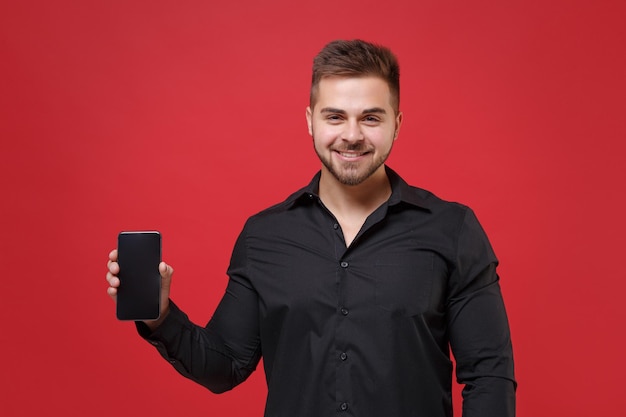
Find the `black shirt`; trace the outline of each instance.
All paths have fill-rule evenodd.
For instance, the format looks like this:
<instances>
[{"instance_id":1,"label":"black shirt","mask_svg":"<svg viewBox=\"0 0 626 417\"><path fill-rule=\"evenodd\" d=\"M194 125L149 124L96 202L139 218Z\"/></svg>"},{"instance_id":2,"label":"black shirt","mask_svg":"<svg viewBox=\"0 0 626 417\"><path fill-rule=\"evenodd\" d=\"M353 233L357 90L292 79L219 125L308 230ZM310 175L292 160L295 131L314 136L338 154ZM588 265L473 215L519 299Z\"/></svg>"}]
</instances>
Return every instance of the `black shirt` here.
<instances>
[{"instance_id":1,"label":"black shirt","mask_svg":"<svg viewBox=\"0 0 626 417\"><path fill-rule=\"evenodd\" d=\"M457 380L464 385L464 417L507 417L515 414L515 387L511 341L507 319L496 272L497 260L486 236L472 211L463 205L443 201L427 191L407 185L393 170L386 168L392 188L391 198L370 215L350 246L346 247L339 224L318 198L319 172L308 186L291 195L287 200L249 218L236 243L228 271L229 281L224 297L206 328L195 325L173 304L163 324L152 334L140 323L139 330L181 374L219 393L230 389L248 378L262 356L268 388L266 417L323 417L327 416L390 417L451 417L452 368L450 346L457 362Z\"/></svg>"}]
</instances>

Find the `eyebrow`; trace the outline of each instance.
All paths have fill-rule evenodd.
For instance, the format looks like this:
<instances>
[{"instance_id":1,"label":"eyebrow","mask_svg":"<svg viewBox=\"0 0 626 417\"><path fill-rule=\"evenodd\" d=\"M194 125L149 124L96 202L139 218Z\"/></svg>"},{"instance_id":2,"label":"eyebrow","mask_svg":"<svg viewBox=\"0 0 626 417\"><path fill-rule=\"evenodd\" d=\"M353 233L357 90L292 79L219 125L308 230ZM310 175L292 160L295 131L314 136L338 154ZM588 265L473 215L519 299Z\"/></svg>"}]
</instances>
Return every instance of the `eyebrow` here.
<instances>
[{"instance_id":1,"label":"eyebrow","mask_svg":"<svg viewBox=\"0 0 626 417\"><path fill-rule=\"evenodd\" d=\"M329 107L325 107L320 110L320 113L329 113L342 114L344 115L348 113L345 110L336 108ZM386 110L383 108L377 107L372 108L363 110L361 114L371 114L375 113L380 114L386 114Z\"/></svg>"}]
</instances>

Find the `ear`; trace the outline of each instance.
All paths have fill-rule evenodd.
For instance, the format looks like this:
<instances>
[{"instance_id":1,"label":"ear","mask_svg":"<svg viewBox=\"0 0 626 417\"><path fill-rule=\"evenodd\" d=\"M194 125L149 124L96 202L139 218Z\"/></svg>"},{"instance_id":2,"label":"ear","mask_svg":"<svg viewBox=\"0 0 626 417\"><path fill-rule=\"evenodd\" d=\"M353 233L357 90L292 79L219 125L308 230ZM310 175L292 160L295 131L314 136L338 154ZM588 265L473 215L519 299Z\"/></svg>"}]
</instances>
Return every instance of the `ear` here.
<instances>
[{"instance_id":1,"label":"ear","mask_svg":"<svg viewBox=\"0 0 626 417\"><path fill-rule=\"evenodd\" d=\"M312 121L312 110L310 106L307 106L306 111L306 117L309 135L313 136Z\"/></svg>"},{"instance_id":2,"label":"ear","mask_svg":"<svg viewBox=\"0 0 626 417\"><path fill-rule=\"evenodd\" d=\"M395 122L394 141L397 139L403 119L403 114L402 112L398 112L398 114L396 117Z\"/></svg>"}]
</instances>

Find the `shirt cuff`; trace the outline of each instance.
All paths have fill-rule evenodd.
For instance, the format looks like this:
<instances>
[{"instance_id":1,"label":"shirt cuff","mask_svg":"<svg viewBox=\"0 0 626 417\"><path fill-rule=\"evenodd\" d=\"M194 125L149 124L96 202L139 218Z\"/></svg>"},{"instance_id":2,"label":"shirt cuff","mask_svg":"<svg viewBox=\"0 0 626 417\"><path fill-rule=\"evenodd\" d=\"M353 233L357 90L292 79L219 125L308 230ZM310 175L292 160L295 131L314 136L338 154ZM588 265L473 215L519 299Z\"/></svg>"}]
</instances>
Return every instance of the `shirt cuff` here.
<instances>
[{"instance_id":1,"label":"shirt cuff","mask_svg":"<svg viewBox=\"0 0 626 417\"><path fill-rule=\"evenodd\" d=\"M154 346L158 346L180 332L180 328L189 322L187 315L180 310L175 303L169 300L169 311L167 316L161 324L153 331L142 321L136 321L135 323L138 334L145 340Z\"/></svg>"}]
</instances>

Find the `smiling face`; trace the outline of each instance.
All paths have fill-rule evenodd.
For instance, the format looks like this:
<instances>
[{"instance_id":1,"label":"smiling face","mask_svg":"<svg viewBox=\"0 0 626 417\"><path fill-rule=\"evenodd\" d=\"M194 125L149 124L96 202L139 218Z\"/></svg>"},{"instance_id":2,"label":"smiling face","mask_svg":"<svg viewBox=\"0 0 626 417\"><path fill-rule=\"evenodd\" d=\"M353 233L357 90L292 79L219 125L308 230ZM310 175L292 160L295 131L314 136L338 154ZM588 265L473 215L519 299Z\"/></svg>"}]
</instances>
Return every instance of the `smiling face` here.
<instances>
[{"instance_id":1,"label":"smiling face","mask_svg":"<svg viewBox=\"0 0 626 417\"><path fill-rule=\"evenodd\" d=\"M396 113L392 105L392 97L388 85L382 78L369 76L362 77L326 77L319 82L315 103L307 109L306 114L309 132L313 138L314 148L322 163L322 179L329 174L343 185L359 185L375 173L384 173L384 163L389 155L401 125L402 113Z\"/></svg>"}]
</instances>

